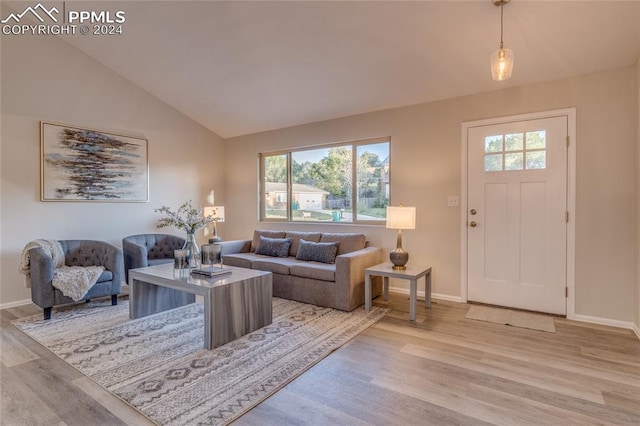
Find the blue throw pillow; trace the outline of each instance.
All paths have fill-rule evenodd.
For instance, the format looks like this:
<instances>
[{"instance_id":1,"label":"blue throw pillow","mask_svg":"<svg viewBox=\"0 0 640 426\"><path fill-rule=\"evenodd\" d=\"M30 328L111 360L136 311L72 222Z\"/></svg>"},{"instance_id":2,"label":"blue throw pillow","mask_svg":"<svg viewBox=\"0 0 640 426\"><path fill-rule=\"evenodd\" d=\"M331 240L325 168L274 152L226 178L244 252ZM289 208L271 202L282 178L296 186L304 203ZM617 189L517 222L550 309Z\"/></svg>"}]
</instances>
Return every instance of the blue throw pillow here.
<instances>
[{"instance_id":1,"label":"blue throw pillow","mask_svg":"<svg viewBox=\"0 0 640 426\"><path fill-rule=\"evenodd\" d=\"M336 255L338 251L339 242L311 242L300 238L296 260L314 261L331 264L335 263Z\"/></svg>"},{"instance_id":2,"label":"blue throw pillow","mask_svg":"<svg viewBox=\"0 0 640 426\"><path fill-rule=\"evenodd\" d=\"M260 236L258 244L256 248L255 253L269 256L280 257L288 257L290 247L292 242L292 238L271 238Z\"/></svg>"}]
</instances>

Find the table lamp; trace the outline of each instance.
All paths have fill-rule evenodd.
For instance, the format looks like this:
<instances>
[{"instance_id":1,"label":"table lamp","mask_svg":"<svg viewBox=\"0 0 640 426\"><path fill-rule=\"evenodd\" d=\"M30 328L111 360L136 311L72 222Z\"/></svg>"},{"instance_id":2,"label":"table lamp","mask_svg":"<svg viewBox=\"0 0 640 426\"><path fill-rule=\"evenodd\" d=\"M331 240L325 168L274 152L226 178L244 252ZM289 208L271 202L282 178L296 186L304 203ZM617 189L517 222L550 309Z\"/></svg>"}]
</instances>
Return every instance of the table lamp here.
<instances>
[{"instance_id":1,"label":"table lamp","mask_svg":"<svg viewBox=\"0 0 640 426\"><path fill-rule=\"evenodd\" d=\"M397 245L395 249L390 252L390 259L393 264L393 269L398 270L405 270L409 255L402 247L402 229L415 229L416 211L416 207L406 207L401 205L399 206L388 206L386 212L386 229L398 229L397 240Z\"/></svg>"},{"instance_id":2,"label":"table lamp","mask_svg":"<svg viewBox=\"0 0 640 426\"><path fill-rule=\"evenodd\" d=\"M213 217L213 234L211 238L209 238L209 245L223 240L218 236L217 229L217 222L225 222L225 215L224 206L209 206L204 208L204 217L211 216Z\"/></svg>"}]
</instances>

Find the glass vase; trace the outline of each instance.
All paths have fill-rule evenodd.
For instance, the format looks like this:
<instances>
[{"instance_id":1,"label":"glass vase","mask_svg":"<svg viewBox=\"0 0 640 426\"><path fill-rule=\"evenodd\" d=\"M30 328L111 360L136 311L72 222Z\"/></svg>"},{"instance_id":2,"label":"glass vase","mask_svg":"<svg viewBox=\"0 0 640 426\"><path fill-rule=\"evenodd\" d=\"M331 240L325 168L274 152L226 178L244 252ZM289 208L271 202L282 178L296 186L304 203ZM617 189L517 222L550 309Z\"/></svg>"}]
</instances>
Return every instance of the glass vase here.
<instances>
[{"instance_id":1,"label":"glass vase","mask_svg":"<svg viewBox=\"0 0 640 426\"><path fill-rule=\"evenodd\" d=\"M186 241L183 247L184 250L188 250L187 263L188 261L189 268L196 268L200 267L200 258L201 256L199 247L196 241L195 233L188 231Z\"/></svg>"}]
</instances>

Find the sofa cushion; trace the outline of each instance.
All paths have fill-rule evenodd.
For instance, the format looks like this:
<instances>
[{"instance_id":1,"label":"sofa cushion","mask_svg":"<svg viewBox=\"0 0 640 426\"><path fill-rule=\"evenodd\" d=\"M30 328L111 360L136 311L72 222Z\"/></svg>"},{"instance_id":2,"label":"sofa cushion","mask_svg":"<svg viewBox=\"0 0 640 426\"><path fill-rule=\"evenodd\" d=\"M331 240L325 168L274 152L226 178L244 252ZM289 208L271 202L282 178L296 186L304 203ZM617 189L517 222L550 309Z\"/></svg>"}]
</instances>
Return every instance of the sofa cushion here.
<instances>
[{"instance_id":1,"label":"sofa cushion","mask_svg":"<svg viewBox=\"0 0 640 426\"><path fill-rule=\"evenodd\" d=\"M300 238L299 247L296 258L297 260L308 261L313 261L330 264L335 263L335 260L340 242L310 242Z\"/></svg>"},{"instance_id":2,"label":"sofa cushion","mask_svg":"<svg viewBox=\"0 0 640 426\"><path fill-rule=\"evenodd\" d=\"M300 262L290 267L290 275L330 282L335 282L336 268L335 264L329 264L313 262Z\"/></svg>"},{"instance_id":3,"label":"sofa cushion","mask_svg":"<svg viewBox=\"0 0 640 426\"><path fill-rule=\"evenodd\" d=\"M251 265L252 269L259 270L267 271L283 275L290 275L290 267L300 263L299 261L292 257L270 257L262 256L258 259L254 259Z\"/></svg>"},{"instance_id":4,"label":"sofa cushion","mask_svg":"<svg viewBox=\"0 0 640 426\"><path fill-rule=\"evenodd\" d=\"M259 242L259 238L261 235L266 237L273 238L285 238L286 234L286 231L277 231L259 230L255 230L254 233L253 238L251 243L250 252L255 252Z\"/></svg>"},{"instance_id":5,"label":"sofa cushion","mask_svg":"<svg viewBox=\"0 0 640 426\"><path fill-rule=\"evenodd\" d=\"M306 232L290 231L286 231L286 238L291 238L292 240L291 246L289 251L289 255L294 257L297 255L299 244L300 239L313 242L319 242L322 234L321 232Z\"/></svg>"},{"instance_id":6,"label":"sofa cushion","mask_svg":"<svg viewBox=\"0 0 640 426\"><path fill-rule=\"evenodd\" d=\"M253 260L261 258L262 256L251 253L235 253L233 254L227 254L222 256L222 260L225 265L240 267L250 269L252 268L252 262Z\"/></svg>"},{"instance_id":7,"label":"sofa cushion","mask_svg":"<svg viewBox=\"0 0 640 426\"><path fill-rule=\"evenodd\" d=\"M319 242L340 242L337 255L340 255L363 249L365 248L366 242L366 237L364 234L352 233L323 233Z\"/></svg>"},{"instance_id":8,"label":"sofa cushion","mask_svg":"<svg viewBox=\"0 0 640 426\"><path fill-rule=\"evenodd\" d=\"M256 248L255 253L269 256L280 257L286 257L289 255L289 251L291 244L292 240L289 238L273 238L265 237L261 235L259 238L259 242Z\"/></svg>"}]
</instances>

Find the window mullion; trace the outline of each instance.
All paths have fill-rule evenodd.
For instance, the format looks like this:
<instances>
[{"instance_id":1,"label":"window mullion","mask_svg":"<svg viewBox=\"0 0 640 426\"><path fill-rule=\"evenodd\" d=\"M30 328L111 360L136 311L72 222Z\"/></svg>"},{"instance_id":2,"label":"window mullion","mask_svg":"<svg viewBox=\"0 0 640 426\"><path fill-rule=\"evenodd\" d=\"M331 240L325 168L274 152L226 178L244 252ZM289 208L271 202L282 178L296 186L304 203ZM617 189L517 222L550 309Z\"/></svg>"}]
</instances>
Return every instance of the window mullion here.
<instances>
[{"instance_id":1,"label":"window mullion","mask_svg":"<svg viewBox=\"0 0 640 426\"><path fill-rule=\"evenodd\" d=\"M293 206L292 173L292 153L288 151L287 156L287 221L293 221L293 211L292 204Z\"/></svg>"},{"instance_id":2,"label":"window mullion","mask_svg":"<svg viewBox=\"0 0 640 426\"><path fill-rule=\"evenodd\" d=\"M352 198L352 203L351 207L352 213L352 222L356 223L358 219L357 218L358 192L357 167L357 147L356 143L351 145L352 153Z\"/></svg>"},{"instance_id":3,"label":"window mullion","mask_svg":"<svg viewBox=\"0 0 640 426\"><path fill-rule=\"evenodd\" d=\"M265 174L266 162L264 154L259 154L259 192L260 190L259 199L259 207L260 205L259 220L261 221L266 219L266 189Z\"/></svg>"}]
</instances>

